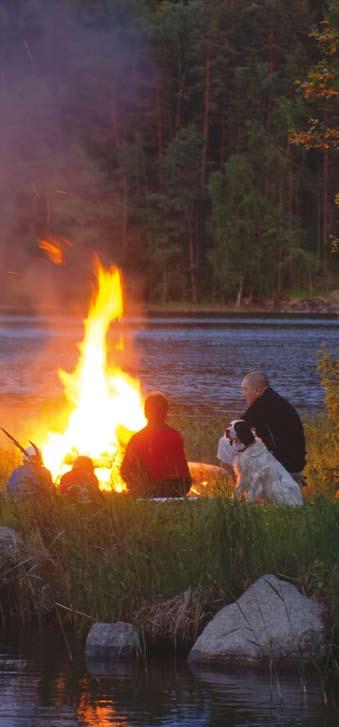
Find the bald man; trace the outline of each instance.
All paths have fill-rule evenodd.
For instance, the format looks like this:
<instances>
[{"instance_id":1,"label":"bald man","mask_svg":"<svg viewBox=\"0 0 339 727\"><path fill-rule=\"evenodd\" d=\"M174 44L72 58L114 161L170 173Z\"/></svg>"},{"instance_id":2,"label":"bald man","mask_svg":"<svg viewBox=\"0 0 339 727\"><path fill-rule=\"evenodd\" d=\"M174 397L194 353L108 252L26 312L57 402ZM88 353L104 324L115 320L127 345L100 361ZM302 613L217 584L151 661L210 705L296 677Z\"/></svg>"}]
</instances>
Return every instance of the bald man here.
<instances>
[{"instance_id":1,"label":"bald man","mask_svg":"<svg viewBox=\"0 0 339 727\"><path fill-rule=\"evenodd\" d=\"M301 474L306 462L305 439L303 425L295 408L284 398L271 388L267 377L263 372L253 371L245 376L242 383L242 393L248 407L241 419L245 420L250 426L255 428L256 433L281 464L294 476L298 482L301 478Z\"/></svg>"}]
</instances>

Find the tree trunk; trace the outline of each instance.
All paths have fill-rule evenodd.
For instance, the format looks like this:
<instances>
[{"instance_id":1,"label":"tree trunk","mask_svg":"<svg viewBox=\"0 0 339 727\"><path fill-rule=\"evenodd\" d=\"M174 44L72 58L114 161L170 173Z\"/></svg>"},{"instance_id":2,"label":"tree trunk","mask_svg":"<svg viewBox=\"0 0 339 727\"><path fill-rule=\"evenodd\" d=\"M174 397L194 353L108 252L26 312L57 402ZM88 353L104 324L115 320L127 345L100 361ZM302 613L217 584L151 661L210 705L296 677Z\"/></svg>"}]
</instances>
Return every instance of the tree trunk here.
<instances>
[{"instance_id":1,"label":"tree trunk","mask_svg":"<svg viewBox=\"0 0 339 727\"><path fill-rule=\"evenodd\" d=\"M328 151L326 148L324 152L323 167L323 271L326 276L328 269L327 253L328 245L328 207L329 209L328 200Z\"/></svg>"},{"instance_id":2,"label":"tree trunk","mask_svg":"<svg viewBox=\"0 0 339 727\"><path fill-rule=\"evenodd\" d=\"M163 153L164 140L163 135L163 126L162 117L161 98L159 85L156 90L156 106L157 128L157 143L159 174L160 176L160 169Z\"/></svg>"},{"instance_id":3,"label":"tree trunk","mask_svg":"<svg viewBox=\"0 0 339 727\"><path fill-rule=\"evenodd\" d=\"M243 293L244 285L244 276L241 274L239 278L239 285L236 300L236 307L240 307L242 302Z\"/></svg>"},{"instance_id":4,"label":"tree trunk","mask_svg":"<svg viewBox=\"0 0 339 727\"><path fill-rule=\"evenodd\" d=\"M165 267L162 272L162 303L164 306L167 302L168 290L168 280L167 271L166 267Z\"/></svg>"},{"instance_id":5,"label":"tree trunk","mask_svg":"<svg viewBox=\"0 0 339 727\"><path fill-rule=\"evenodd\" d=\"M282 235L282 231L284 227L284 207L283 192L282 179L279 185L279 229L278 254L277 277L277 295L280 296L282 291L282 274L283 252L283 244L281 240ZM292 225L292 221L290 217L289 222L290 229Z\"/></svg>"},{"instance_id":6,"label":"tree trunk","mask_svg":"<svg viewBox=\"0 0 339 727\"><path fill-rule=\"evenodd\" d=\"M282 290L282 262L283 254L282 247L283 246L279 245L278 259L277 280L277 297L281 296Z\"/></svg>"},{"instance_id":7,"label":"tree trunk","mask_svg":"<svg viewBox=\"0 0 339 727\"><path fill-rule=\"evenodd\" d=\"M293 175L292 156L290 146L291 145L287 144L288 171L288 214L289 228L292 229L293 205L293 194L294 182Z\"/></svg>"},{"instance_id":8,"label":"tree trunk","mask_svg":"<svg viewBox=\"0 0 339 727\"><path fill-rule=\"evenodd\" d=\"M267 112L266 121L266 127L270 132L272 124L272 88L270 88L268 94L266 108ZM270 39L268 63L268 67L269 75L272 76L274 71L275 64L273 56L273 37L271 32L270 35Z\"/></svg>"},{"instance_id":9,"label":"tree trunk","mask_svg":"<svg viewBox=\"0 0 339 727\"><path fill-rule=\"evenodd\" d=\"M175 130L179 130L181 126L181 109L182 99L184 95L184 92L186 80L186 67L184 67L182 71L179 75L179 86L177 96L176 112L175 125Z\"/></svg>"},{"instance_id":10,"label":"tree trunk","mask_svg":"<svg viewBox=\"0 0 339 727\"><path fill-rule=\"evenodd\" d=\"M321 202L319 194L318 193L317 212L317 257L319 261L319 265L320 264L321 258L322 236L321 223Z\"/></svg>"},{"instance_id":11,"label":"tree trunk","mask_svg":"<svg viewBox=\"0 0 339 727\"><path fill-rule=\"evenodd\" d=\"M205 70L205 81L204 104L203 138L204 142L202 151L201 168L201 178L200 180L202 189L205 185L206 177L206 170L207 156L208 146L209 124L209 112L210 90L211 66L211 59L209 54L206 59Z\"/></svg>"},{"instance_id":12,"label":"tree trunk","mask_svg":"<svg viewBox=\"0 0 339 727\"><path fill-rule=\"evenodd\" d=\"M193 212L191 208L188 212L187 217L188 241L189 262L190 274L190 282L192 302L195 303L197 302L197 288L196 277L194 245L193 232Z\"/></svg>"},{"instance_id":13,"label":"tree trunk","mask_svg":"<svg viewBox=\"0 0 339 727\"><path fill-rule=\"evenodd\" d=\"M225 116L226 114L225 109L226 103L224 97L222 114L221 129L221 139L220 144L219 157L220 169L222 170L224 169L225 157Z\"/></svg>"}]
</instances>

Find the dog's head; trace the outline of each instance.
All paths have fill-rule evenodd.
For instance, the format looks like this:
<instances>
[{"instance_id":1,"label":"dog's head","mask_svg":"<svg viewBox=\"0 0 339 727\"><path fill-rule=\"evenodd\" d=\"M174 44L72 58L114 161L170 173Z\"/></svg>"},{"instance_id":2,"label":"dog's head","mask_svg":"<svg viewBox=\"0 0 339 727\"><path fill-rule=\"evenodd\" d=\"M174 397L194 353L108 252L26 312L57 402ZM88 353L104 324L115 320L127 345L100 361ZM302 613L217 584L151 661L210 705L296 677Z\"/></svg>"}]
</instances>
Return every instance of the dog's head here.
<instances>
[{"instance_id":1,"label":"dog's head","mask_svg":"<svg viewBox=\"0 0 339 727\"><path fill-rule=\"evenodd\" d=\"M233 420L228 428L226 429L225 434L226 438L230 440L230 441L237 449L249 446L255 442L255 438L251 429L249 425L243 420Z\"/></svg>"}]
</instances>

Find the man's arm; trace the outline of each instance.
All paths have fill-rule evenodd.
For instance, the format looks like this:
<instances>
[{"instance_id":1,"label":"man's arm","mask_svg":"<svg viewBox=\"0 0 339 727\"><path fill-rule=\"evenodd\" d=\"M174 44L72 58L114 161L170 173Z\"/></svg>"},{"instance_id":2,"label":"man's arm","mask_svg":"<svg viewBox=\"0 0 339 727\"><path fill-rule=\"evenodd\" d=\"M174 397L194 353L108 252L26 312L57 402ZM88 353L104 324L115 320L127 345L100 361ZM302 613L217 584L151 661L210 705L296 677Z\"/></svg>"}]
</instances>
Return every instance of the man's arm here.
<instances>
[{"instance_id":1,"label":"man's arm","mask_svg":"<svg viewBox=\"0 0 339 727\"><path fill-rule=\"evenodd\" d=\"M247 422L247 424L251 427L255 426L258 418L258 413L253 403L251 406L246 409L246 411L238 418Z\"/></svg>"}]
</instances>

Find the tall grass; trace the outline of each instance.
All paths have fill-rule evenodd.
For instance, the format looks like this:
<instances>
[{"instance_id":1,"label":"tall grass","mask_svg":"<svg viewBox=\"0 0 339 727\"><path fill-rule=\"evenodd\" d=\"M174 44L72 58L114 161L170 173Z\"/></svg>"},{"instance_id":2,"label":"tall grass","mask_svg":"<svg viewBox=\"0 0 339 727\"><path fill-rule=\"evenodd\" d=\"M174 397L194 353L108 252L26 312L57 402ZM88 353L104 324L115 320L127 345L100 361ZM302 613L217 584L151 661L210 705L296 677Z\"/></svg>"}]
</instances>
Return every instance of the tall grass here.
<instances>
[{"instance_id":1,"label":"tall grass","mask_svg":"<svg viewBox=\"0 0 339 727\"><path fill-rule=\"evenodd\" d=\"M100 507L64 503L57 494L37 500L18 504L2 501L1 523L14 527L24 538L28 554L23 565L11 573L15 584L15 595L11 603L12 611L23 621L56 611L63 621L72 621L80 628L92 620L110 621L119 619L139 621L146 632L153 629L152 622L156 613L160 635L163 630L161 612L166 621L174 598L189 592L190 598L183 597L186 611L179 630L175 617L173 623L173 637L190 641L208 615L221 605L237 598L249 584L262 574L270 572L292 580L308 593L316 593L326 602L336 626L339 612L339 505L320 497L315 503L299 508L256 506L234 503L224 498L203 498L193 501L159 503L142 501L136 502L125 496L107 495Z\"/></svg>"}]
</instances>

